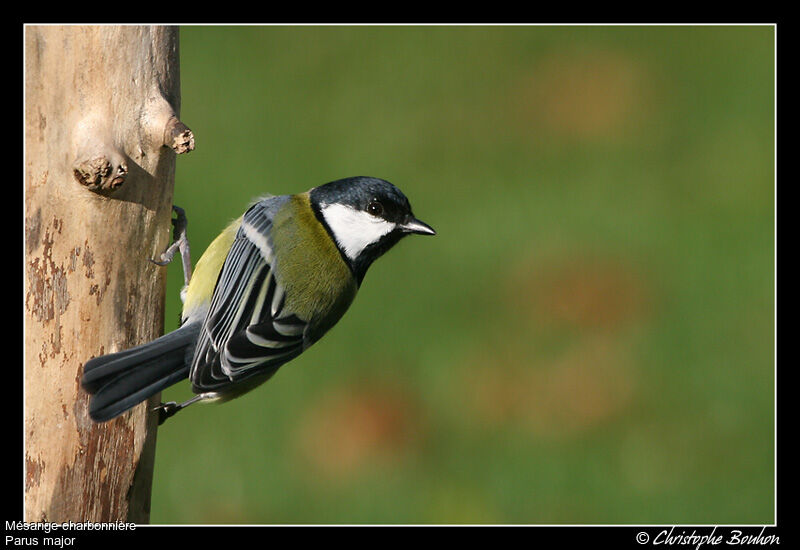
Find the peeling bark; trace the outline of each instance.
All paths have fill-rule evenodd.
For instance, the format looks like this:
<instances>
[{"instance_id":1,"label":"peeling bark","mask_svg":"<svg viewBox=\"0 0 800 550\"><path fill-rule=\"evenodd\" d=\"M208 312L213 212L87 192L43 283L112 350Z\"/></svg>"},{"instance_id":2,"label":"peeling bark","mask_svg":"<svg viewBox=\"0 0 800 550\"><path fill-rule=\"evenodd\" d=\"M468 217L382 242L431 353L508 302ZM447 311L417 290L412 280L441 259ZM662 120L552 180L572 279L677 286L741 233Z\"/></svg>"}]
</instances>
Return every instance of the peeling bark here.
<instances>
[{"instance_id":1,"label":"peeling bark","mask_svg":"<svg viewBox=\"0 0 800 550\"><path fill-rule=\"evenodd\" d=\"M88 397L79 386L84 362L94 356L117 351L154 339L163 333L165 270L150 262L168 246L176 153L191 150L195 143L190 131L176 118L179 110L178 28L161 26L29 26L25 28L25 324L25 521L149 521L149 504L158 416L148 410L159 402L159 396L106 424L95 424L88 418Z\"/></svg>"}]
</instances>

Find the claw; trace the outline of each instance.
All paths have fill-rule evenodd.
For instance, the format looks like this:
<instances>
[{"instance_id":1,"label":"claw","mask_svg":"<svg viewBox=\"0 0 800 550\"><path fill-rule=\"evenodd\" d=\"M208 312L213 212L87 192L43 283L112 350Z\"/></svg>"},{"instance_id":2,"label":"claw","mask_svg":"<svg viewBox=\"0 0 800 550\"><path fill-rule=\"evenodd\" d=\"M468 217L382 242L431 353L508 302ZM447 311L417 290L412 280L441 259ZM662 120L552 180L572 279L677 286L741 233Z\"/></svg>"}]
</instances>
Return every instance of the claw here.
<instances>
[{"instance_id":1,"label":"claw","mask_svg":"<svg viewBox=\"0 0 800 550\"><path fill-rule=\"evenodd\" d=\"M173 205L172 210L177 214L176 218L171 219L171 222L174 228L173 233L173 240L179 240L183 236L185 237L188 221L185 215L185 210L179 206Z\"/></svg>"},{"instance_id":2,"label":"claw","mask_svg":"<svg viewBox=\"0 0 800 550\"><path fill-rule=\"evenodd\" d=\"M153 258L148 258L148 261L160 266L166 266L171 260L171 258L164 260L165 259L159 260L157 260ZM162 256L163 259L166 254L167 253L162 253L161 258Z\"/></svg>"},{"instance_id":3,"label":"claw","mask_svg":"<svg viewBox=\"0 0 800 550\"><path fill-rule=\"evenodd\" d=\"M156 407L151 410L158 411L159 415L158 424L159 426L163 424L166 420L178 412L181 408L177 403L173 401L174 402L163 403Z\"/></svg>"}]
</instances>

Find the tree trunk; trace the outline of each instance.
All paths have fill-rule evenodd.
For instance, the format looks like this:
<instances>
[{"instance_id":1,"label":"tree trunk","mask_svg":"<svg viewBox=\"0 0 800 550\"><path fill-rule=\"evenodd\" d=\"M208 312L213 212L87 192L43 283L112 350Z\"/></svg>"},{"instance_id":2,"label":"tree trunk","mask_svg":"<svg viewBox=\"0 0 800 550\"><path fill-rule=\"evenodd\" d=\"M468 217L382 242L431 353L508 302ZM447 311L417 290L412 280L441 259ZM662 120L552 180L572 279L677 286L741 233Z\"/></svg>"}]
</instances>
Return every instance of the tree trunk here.
<instances>
[{"instance_id":1,"label":"tree trunk","mask_svg":"<svg viewBox=\"0 0 800 550\"><path fill-rule=\"evenodd\" d=\"M25 521L148 521L157 424L156 415L148 410L159 402L159 396L106 424L95 424L88 417L88 397L80 386L83 363L94 356L122 350L158 337L162 333L166 269L151 263L169 243L176 152L193 149L193 135L178 121L179 91L178 28L158 26L29 26L25 28L25 357L24 375Z\"/></svg>"}]
</instances>

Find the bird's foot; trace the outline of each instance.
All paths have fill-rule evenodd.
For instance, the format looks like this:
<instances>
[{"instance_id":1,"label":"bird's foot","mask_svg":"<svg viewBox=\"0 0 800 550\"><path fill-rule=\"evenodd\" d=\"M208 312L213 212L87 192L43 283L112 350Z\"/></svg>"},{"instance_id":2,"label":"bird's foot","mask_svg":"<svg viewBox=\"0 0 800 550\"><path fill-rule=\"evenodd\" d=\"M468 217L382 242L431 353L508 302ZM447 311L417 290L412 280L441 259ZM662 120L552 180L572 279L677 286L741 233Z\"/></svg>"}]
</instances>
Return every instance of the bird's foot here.
<instances>
[{"instance_id":1,"label":"bird's foot","mask_svg":"<svg viewBox=\"0 0 800 550\"><path fill-rule=\"evenodd\" d=\"M171 262L176 252L180 252L182 262L184 277L184 282L187 286L191 277L192 268L191 267L190 248L186 230L188 223L184 210L180 207L173 205L172 209L176 212L176 217L171 220L173 227L173 241L167 249L156 259L151 258L150 261L160 266L164 266Z\"/></svg>"}]
</instances>

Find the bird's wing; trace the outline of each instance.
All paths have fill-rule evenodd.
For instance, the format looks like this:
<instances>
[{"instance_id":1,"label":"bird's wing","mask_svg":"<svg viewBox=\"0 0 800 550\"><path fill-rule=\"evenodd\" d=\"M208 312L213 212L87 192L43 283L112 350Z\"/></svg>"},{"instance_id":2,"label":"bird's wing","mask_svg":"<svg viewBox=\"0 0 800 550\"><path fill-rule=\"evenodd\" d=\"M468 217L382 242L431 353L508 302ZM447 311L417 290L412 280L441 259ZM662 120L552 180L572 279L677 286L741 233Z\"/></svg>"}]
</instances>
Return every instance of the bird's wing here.
<instances>
[{"instance_id":1,"label":"bird's wing","mask_svg":"<svg viewBox=\"0 0 800 550\"><path fill-rule=\"evenodd\" d=\"M307 323L284 308L285 298L283 288L277 282L273 274L274 257L270 235L273 215L282 204L283 197L273 197L255 204L246 212L220 273L193 357L190 376L195 392L209 392L227 389L236 383L259 375L270 376L283 364L302 353Z\"/></svg>"}]
</instances>

